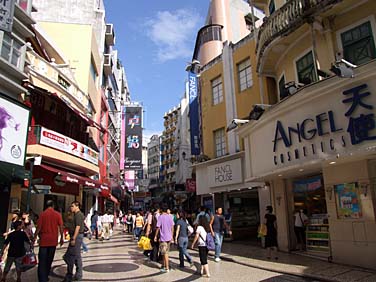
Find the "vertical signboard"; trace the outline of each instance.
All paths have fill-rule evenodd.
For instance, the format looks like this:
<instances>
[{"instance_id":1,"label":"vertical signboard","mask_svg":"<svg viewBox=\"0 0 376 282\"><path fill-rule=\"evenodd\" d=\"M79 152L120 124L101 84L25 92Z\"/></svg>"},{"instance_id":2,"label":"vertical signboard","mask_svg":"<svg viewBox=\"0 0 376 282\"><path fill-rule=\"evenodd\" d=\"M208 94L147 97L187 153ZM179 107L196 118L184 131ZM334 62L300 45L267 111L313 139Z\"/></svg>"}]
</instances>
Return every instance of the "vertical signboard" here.
<instances>
[{"instance_id":1,"label":"vertical signboard","mask_svg":"<svg viewBox=\"0 0 376 282\"><path fill-rule=\"evenodd\" d=\"M125 128L126 111L126 107L124 105L121 109L121 128L120 147L120 169L122 170L124 169L125 157L125 144L126 140L125 135L126 137Z\"/></svg>"},{"instance_id":2,"label":"vertical signboard","mask_svg":"<svg viewBox=\"0 0 376 282\"><path fill-rule=\"evenodd\" d=\"M197 76L195 73L189 72L188 88L189 98L189 108L190 130L191 151L191 155L200 155L200 146L199 123L198 100L198 89Z\"/></svg>"},{"instance_id":3,"label":"vertical signboard","mask_svg":"<svg viewBox=\"0 0 376 282\"><path fill-rule=\"evenodd\" d=\"M30 111L22 105L9 99L2 95L0 95L0 162L4 162L20 166L24 166L25 155L26 149L28 130Z\"/></svg>"},{"instance_id":4,"label":"vertical signboard","mask_svg":"<svg viewBox=\"0 0 376 282\"><path fill-rule=\"evenodd\" d=\"M15 0L0 0L0 30L2 30L7 32L11 32L12 30L13 19L14 13Z\"/></svg>"},{"instance_id":5,"label":"vertical signboard","mask_svg":"<svg viewBox=\"0 0 376 282\"><path fill-rule=\"evenodd\" d=\"M125 154L124 169L129 170L139 170L143 169L142 160L142 108L138 106L126 106L126 117L125 121L126 125L125 135L126 133L125 148Z\"/></svg>"}]
</instances>

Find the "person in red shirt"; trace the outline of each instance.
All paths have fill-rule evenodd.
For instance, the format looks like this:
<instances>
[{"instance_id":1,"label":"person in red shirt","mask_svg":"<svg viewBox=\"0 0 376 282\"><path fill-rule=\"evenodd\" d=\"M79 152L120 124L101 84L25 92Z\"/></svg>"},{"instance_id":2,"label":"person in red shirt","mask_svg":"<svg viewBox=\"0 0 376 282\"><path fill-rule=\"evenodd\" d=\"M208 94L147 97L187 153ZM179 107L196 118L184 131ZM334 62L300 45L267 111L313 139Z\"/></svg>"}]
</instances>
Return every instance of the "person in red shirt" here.
<instances>
[{"instance_id":1,"label":"person in red shirt","mask_svg":"<svg viewBox=\"0 0 376 282\"><path fill-rule=\"evenodd\" d=\"M34 237L34 242L39 234L39 246L38 261L39 259L38 268L38 282L47 282L53 260L58 242L58 236L60 232L60 246L62 246L64 242L63 229L63 224L62 217L60 213L54 210L54 203L52 200L48 200L46 204L46 209L41 213L37 224L37 228Z\"/></svg>"}]
</instances>

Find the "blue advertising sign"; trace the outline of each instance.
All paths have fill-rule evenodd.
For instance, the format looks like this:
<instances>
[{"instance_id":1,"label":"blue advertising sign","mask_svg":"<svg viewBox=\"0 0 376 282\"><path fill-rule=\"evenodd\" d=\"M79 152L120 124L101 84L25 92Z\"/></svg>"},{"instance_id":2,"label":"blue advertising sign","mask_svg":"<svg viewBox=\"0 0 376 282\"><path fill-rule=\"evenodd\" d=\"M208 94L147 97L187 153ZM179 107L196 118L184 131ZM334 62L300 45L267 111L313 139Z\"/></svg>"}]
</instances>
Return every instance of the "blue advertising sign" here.
<instances>
[{"instance_id":1,"label":"blue advertising sign","mask_svg":"<svg viewBox=\"0 0 376 282\"><path fill-rule=\"evenodd\" d=\"M191 151L191 155L200 155L200 136L199 124L198 101L198 89L197 76L195 73L189 72L189 80L188 84L189 98L189 107L190 129Z\"/></svg>"}]
</instances>

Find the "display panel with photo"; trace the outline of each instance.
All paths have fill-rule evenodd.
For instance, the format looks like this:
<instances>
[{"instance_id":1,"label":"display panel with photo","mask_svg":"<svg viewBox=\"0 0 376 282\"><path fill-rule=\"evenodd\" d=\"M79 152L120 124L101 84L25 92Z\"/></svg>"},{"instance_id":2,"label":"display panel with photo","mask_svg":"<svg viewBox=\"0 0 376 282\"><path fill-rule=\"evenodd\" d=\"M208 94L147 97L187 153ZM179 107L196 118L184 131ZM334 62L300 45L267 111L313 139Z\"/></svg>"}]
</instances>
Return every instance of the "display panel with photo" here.
<instances>
[{"instance_id":1,"label":"display panel with photo","mask_svg":"<svg viewBox=\"0 0 376 282\"><path fill-rule=\"evenodd\" d=\"M337 208L337 217L340 219L347 219L345 218L357 219L362 217L362 213L360 200L359 193L359 187L357 181L352 183L346 183L335 185L336 204Z\"/></svg>"}]
</instances>

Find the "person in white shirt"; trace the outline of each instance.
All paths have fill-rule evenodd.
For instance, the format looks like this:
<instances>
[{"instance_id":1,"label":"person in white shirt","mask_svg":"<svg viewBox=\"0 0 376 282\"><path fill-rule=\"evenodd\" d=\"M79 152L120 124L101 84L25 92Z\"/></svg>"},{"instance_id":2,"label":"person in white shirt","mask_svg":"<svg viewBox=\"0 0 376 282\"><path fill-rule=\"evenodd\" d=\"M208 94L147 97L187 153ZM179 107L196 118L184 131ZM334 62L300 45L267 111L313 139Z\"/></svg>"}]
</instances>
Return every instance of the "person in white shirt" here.
<instances>
[{"instance_id":1,"label":"person in white shirt","mask_svg":"<svg viewBox=\"0 0 376 282\"><path fill-rule=\"evenodd\" d=\"M305 250L305 244L306 240L305 231L306 228L305 227L308 223L308 217L307 217L302 209L301 209L295 213L294 216L294 229L297 240L297 248L301 250Z\"/></svg>"},{"instance_id":2,"label":"person in white shirt","mask_svg":"<svg viewBox=\"0 0 376 282\"><path fill-rule=\"evenodd\" d=\"M102 231L101 240L106 239L104 240L109 240L110 232L110 224L111 220L109 215L107 210L104 215L101 218L102 227Z\"/></svg>"},{"instance_id":3,"label":"person in white shirt","mask_svg":"<svg viewBox=\"0 0 376 282\"><path fill-rule=\"evenodd\" d=\"M198 225L196 230L196 234L192 243L192 249L193 249L197 241L198 241L199 254L201 266L200 274L201 276L209 278L210 276L209 270L209 266L207 261L208 255L208 249L206 245L206 239L207 235L210 231L210 228L209 223L206 217L205 216L201 216L198 221Z\"/></svg>"}]
</instances>

